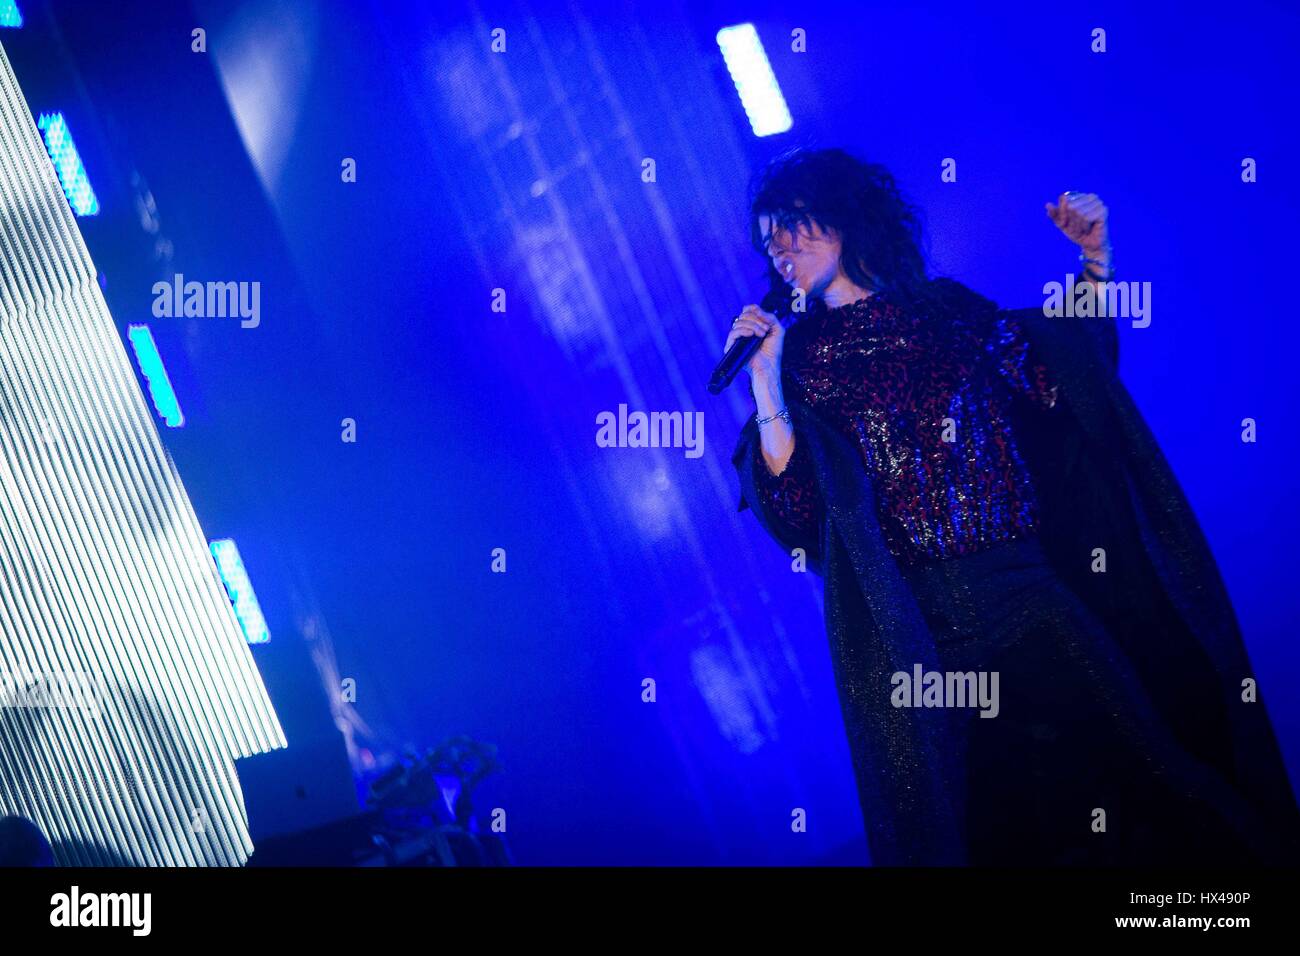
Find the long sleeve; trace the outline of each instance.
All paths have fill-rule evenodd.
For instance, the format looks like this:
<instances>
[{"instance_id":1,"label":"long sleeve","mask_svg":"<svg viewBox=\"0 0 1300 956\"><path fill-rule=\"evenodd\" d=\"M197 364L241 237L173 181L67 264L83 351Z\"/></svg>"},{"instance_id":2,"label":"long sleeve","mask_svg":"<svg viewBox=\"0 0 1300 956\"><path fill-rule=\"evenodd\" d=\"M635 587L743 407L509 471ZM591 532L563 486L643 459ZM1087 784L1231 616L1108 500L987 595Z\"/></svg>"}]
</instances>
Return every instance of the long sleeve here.
<instances>
[{"instance_id":1,"label":"long sleeve","mask_svg":"<svg viewBox=\"0 0 1300 956\"><path fill-rule=\"evenodd\" d=\"M752 421L744 431L733 459L741 475L741 509L752 507L769 533L786 549L802 548L814 569L820 562L820 539L823 510L809 447L796 430L795 447L785 469L778 476L771 473L763 457L758 429Z\"/></svg>"},{"instance_id":2,"label":"long sleeve","mask_svg":"<svg viewBox=\"0 0 1300 956\"><path fill-rule=\"evenodd\" d=\"M755 481L762 502L773 516L778 519L797 536L816 536L819 523L818 494L806 441L800 441L796 434L794 451L781 475L773 475L762 456L761 445L756 442L754 467Z\"/></svg>"},{"instance_id":3,"label":"long sleeve","mask_svg":"<svg viewBox=\"0 0 1300 956\"><path fill-rule=\"evenodd\" d=\"M1038 361L1019 321L1014 315L1004 312L999 313L993 327L991 346L998 365L999 373L1015 393L1027 399L1036 406L1046 409L1054 407L1057 401L1059 386L1052 378L1045 365Z\"/></svg>"}]
</instances>

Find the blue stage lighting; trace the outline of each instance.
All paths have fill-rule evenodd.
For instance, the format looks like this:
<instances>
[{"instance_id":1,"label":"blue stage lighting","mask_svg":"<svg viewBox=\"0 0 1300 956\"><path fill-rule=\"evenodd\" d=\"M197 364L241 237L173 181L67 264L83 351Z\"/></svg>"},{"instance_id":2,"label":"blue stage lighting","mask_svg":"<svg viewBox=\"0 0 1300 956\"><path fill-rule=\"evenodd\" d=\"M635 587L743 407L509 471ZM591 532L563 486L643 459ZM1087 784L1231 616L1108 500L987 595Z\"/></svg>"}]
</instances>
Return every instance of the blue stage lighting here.
<instances>
[{"instance_id":1,"label":"blue stage lighting","mask_svg":"<svg viewBox=\"0 0 1300 956\"><path fill-rule=\"evenodd\" d=\"M0 0L0 27L17 28L23 26L23 17L15 1L13 0Z\"/></svg>"},{"instance_id":2,"label":"blue stage lighting","mask_svg":"<svg viewBox=\"0 0 1300 956\"><path fill-rule=\"evenodd\" d=\"M168 427L181 427L185 420L148 325L128 325L128 336L132 344L139 367L146 380L151 398L158 413Z\"/></svg>"},{"instance_id":3,"label":"blue stage lighting","mask_svg":"<svg viewBox=\"0 0 1300 956\"><path fill-rule=\"evenodd\" d=\"M217 568L248 644L257 644L269 642L270 634L235 542L231 538L212 540L210 546Z\"/></svg>"},{"instance_id":4,"label":"blue stage lighting","mask_svg":"<svg viewBox=\"0 0 1300 956\"><path fill-rule=\"evenodd\" d=\"M718 31L716 38L755 135L760 137L785 132L792 127L792 118L757 32L752 24L747 23L723 28Z\"/></svg>"},{"instance_id":5,"label":"blue stage lighting","mask_svg":"<svg viewBox=\"0 0 1300 956\"><path fill-rule=\"evenodd\" d=\"M90 184L84 167L62 113L41 113L36 124L42 132L47 150L52 160L64 192L74 212L79 216L96 215L99 211L99 203Z\"/></svg>"}]
</instances>

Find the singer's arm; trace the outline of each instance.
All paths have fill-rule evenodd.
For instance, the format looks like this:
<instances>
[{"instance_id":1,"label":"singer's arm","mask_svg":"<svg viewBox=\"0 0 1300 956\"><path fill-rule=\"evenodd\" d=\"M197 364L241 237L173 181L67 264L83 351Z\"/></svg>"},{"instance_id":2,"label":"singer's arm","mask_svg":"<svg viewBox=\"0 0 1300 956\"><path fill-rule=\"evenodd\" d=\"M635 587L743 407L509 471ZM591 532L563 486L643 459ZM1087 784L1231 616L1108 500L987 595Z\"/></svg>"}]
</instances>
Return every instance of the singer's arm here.
<instances>
[{"instance_id":1,"label":"singer's arm","mask_svg":"<svg viewBox=\"0 0 1300 956\"><path fill-rule=\"evenodd\" d=\"M795 436L792 426L782 418L776 418L759 427L763 459L772 475L780 475L785 469L794 450ZM785 407L779 374L755 373L752 379L758 419L771 418Z\"/></svg>"},{"instance_id":2,"label":"singer's arm","mask_svg":"<svg viewBox=\"0 0 1300 956\"><path fill-rule=\"evenodd\" d=\"M751 451L753 480L759 509L765 514L772 530L787 547L802 547L814 562L820 561L819 532L822 510L811 458L804 443L799 442L791 424L780 417L756 427L757 439ZM751 376L756 400L756 419L771 418L785 406L778 374L771 377L759 372Z\"/></svg>"},{"instance_id":3,"label":"singer's arm","mask_svg":"<svg viewBox=\"0 0 1300 956\"><path fill-rule=\"evenodd\" d=\"M797 441L791 424L779 417L760 426L754 421L747 425L733 459L742 476L742 509L747 503L760 515L767 530L787 549L802 548L815 570L820 560L820 529L823 512L808 447ZM757 305L749 305L735 321L724 348L724 354L740 336L761 336L762 344L746 366L756 400L756 419L772 418L785 407L781 377L784 329L772 314L763 312Z\"/></svg>"},{"instance_id":4,"label":"singer's arm","mask_svg":"<svg viewBox=\"0 0 1300 956\"><path fill-rule=\"evenodd\" d=\"M785 407L781 382L781 363L785 330L774 314L765 311L757 304L746 305L733 324L724 347L724 355L738 339L752 336L760 339L762 343L747 364L759 419L772 418ZM779 418L759 426L763 459L771 475L779 475L786 467L794 448L794 434L791 424Z\"/></svg>"},{"instance_id":5,"label":"singer's arm","mask_svg":"<svg viewBox=\"0 0 1300 956\"><path fill-rule=\"evenodd\" d=\"M742 509L747 503L759 515L766 529L785 550L803 549L815 571L821 559L820 535L824 512L807 443L796 441L790 458L780 475L773 475L765 461L760 442L752 423L747 430L751 436L738 451L735 462L742 475Z\"/></svg>"}]
</instances>

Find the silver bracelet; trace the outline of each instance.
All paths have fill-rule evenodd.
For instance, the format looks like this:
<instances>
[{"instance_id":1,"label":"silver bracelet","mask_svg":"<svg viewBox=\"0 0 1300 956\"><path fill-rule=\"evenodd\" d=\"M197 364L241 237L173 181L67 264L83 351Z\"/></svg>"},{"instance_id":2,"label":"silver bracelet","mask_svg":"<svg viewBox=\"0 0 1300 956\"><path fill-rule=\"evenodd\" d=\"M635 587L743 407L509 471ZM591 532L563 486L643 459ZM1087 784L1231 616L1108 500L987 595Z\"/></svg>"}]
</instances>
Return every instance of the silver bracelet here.
<instances>
[{"instance_id":1,"label":"silver bracelet","mask_svg":"<svg viewBox=\"0 0 1300 956\"><path fill-rule=\"evenodd\" d=\"M1114 280L1115 272L1113 265L1113 253L1109 246L1104 249L1105 259L1098 259L1080 254L1078 259L1084 263L1082 272L1086 279L1096 282L1109 282ZM1093 265L1104 271L1105 275L1096 275L1092 269Z\"/></svg>"},{"instance_id":2,"label":"silver bracelet","mask_svg":"<svg viewBox=\"0 0 1300 956\"><path fill-rule=\"evenodd\" d=\"M788 424L792 424L791 417L786 407L784 407L772 416L765 418L756 418L756 424L760 426L767 424L778 419L782 419Z\"/></svg>"}]
</instances>

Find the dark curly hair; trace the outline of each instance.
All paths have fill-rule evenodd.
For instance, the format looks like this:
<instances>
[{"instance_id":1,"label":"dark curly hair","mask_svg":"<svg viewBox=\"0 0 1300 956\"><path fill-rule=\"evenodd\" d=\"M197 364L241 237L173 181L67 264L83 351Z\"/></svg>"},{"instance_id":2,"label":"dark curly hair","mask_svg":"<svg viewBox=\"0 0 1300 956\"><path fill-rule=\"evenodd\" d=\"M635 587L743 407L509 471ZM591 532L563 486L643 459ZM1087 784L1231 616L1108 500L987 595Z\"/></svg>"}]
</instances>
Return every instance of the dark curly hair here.
<instances>
[{"instance_id":1,"label":"dark curly hair","mask_svg":"<svg viewBox=\"0 0 1300 956\"><path fill-rule=\"evenodd\" d=\"M766 236L760 227L759 216L768 215L776 225L792 230L815 221L821 228L836 230L842 241L841 261L846 274L858 285L876 292L883 292L902 301L918 304L933 301L939 291L927 275L920 214L902 195L892 174L882 166L860 160L841 149L812 149L801 146L774 158L754 177L749 190L750 229L752 246L767 257ZM764 307L789 300L789 290L769 258L766 277L769 285Z\"/></svg>"}]
</instances>

